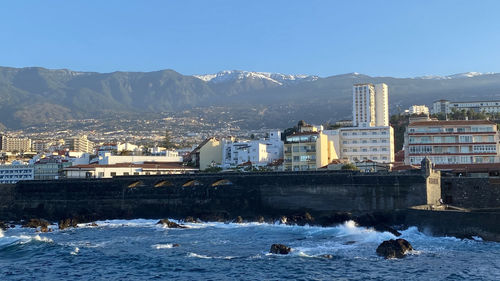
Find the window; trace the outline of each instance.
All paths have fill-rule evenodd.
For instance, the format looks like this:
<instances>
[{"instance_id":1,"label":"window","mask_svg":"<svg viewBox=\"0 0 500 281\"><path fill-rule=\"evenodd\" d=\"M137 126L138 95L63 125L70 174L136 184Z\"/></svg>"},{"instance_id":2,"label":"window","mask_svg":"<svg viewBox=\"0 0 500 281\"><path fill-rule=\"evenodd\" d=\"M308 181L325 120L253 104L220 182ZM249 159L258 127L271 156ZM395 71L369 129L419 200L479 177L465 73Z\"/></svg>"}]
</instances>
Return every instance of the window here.
<instances>
[{"instance_id":1,"label":"window","mask_svg":"<svg viewBox=\"0 0 500 281\"><path fill-rule=\"evenodd\" d=\"M123 174L124 176L128 176L129 174L129 172L124 172Z\"/></svg>"},{"instance_id":2,"label":"window","mask_svg":"<svg viewBox=\"0 0 500 281\"><path fill-rule=\"evenodd\" d=\"M348 141L343 141L343 144L348 144Z\"/></svg>"},{"instance_id":3,"label":"window","mask_svg":"<svg viewBox=\"0 0 500 281\"><path fill-rule=\"evenodd\" d=\"M111 172L110 175L111 177L115 177L116 176L116 172Z\"/></svg>"},{"instance_id":4,"label":"window","mask_svg":"<svg viewBox=\"0 0 500 281\"><path fill-rule=\"evenodd\" d=\"M384 151L387 151L387 148L383 148L380 150Z\"/></svg>"},{"instance_id":5,"label":"window","mask_svg":"<svg viewBox=\"0 0 500 281\"><path fill-rule=\"evenodd\" d=\"M372 151L374 152L378 151L377 148L373 148Z\"/></svg>"},{"instance_id":6,"label":"window","mask_svg":"<svg viewBox=\"0 0 500 281\"><path fill-rule=\"evenodd\" d=\"M373 139L375 140L371 140L372 143L377 143L377 140Z\"/></svg>"},{"instance_id":7,"label":"window","mask_svg":"<svg viewBox=\"0 0 500 281\"><path fill-rule=\"evenodd\" d=\"M460 135L459 138L459 142L462 143L471 143L473 139L471 135Z\"/></svg>"},{"instance_id":8,"label":"window","mask_svg":"<svg viewBox=\"0 0 500 281\"><path fill-rule=\"evenodd\" d=\"M364 148L363 147L362 152L367 152L367 150L368 149Z\"/></svg>"}]
</instances>

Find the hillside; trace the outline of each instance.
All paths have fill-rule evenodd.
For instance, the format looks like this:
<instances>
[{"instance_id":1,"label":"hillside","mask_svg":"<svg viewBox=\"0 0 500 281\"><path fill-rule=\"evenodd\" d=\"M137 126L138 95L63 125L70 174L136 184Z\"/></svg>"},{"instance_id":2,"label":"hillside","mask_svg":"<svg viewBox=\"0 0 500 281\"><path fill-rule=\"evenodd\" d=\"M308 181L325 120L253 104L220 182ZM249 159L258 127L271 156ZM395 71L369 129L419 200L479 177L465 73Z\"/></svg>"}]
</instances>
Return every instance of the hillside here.
<instances>
[{"instance_id":1,"label":"hillside","mask_svg":"<svg viewBox=\"0 0 500 281\"><path fill-rule=\"evenodd\" d=\"M416 78L373 77L355 73L332 76L324 78L305 75L289 75L242 71L226 71L215 74L193 76L183 75L172 70L166 70L151 72L120 72L106 73L82 72L67 70L51 70L37 67L21 68L0 67L0 122L9 128L20 128L52 121L103 116L109 113L146 112L177 112L195 107L218 106L226 109L248 121L249 126L284 127L302 118L311 122L326 122L349 117L351 109L351 84L367 82L376 83L383 82L389 85L389 101L392 114L413 104L431 104L434 100L443 98L457 100L500 99L500 74L485 74L471 73L441 77L431 76Z\"/></svg>"}]
</instances>

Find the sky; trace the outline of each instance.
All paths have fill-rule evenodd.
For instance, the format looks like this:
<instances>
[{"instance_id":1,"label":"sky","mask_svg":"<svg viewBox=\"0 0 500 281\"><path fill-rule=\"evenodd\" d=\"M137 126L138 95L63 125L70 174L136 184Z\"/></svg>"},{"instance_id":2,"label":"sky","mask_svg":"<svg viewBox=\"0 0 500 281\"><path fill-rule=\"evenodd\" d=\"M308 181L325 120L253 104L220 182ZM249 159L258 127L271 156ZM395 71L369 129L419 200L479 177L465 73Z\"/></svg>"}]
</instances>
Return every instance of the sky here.
<instances>
[{"instance_id":1,"label":"sky","mask_svg":"<svg viewBox=\"0 0 500 281\"><path fill-rule=\"evenodd\" d=\"M396 0L303 1L285 0L201 0L197 1L139 0L76 0L72 1L64 0L25 0L21 1L1 1L0 9L0 65L14 67L37 66L54 69L65 68L80 71L111 72L116 71L153 71L169 68L186 75L215 73L222 70L241 70L327 76L355 72L375 76L412 77L427 75L446 75L472 71L481 72L500 72L500 1L492 0L471 1L451 0Z\"/></svg>"}]
</instances>

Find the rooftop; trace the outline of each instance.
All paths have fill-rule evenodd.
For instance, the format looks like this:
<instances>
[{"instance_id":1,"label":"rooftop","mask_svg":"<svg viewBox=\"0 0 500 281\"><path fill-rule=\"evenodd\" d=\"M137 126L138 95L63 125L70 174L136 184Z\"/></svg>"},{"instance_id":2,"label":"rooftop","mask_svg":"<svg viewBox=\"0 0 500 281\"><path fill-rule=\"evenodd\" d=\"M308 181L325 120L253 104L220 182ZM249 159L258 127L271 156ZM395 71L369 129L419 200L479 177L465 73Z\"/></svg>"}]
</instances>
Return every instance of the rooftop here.
<instances>
[{"instance_id":1,"label":"rooftop","mask_svg":"<svg viewBox=\"0 0 500 281\"><path fill-rule=\"evenodd\" d=\"M450 121L441 120L435 121L437 120L431 120L429 121L416 121L409 124L409 126L436 126L457 125L494 125L497 124L493 122L488 120L448 120Z\"/></svg>"}]
</instances>

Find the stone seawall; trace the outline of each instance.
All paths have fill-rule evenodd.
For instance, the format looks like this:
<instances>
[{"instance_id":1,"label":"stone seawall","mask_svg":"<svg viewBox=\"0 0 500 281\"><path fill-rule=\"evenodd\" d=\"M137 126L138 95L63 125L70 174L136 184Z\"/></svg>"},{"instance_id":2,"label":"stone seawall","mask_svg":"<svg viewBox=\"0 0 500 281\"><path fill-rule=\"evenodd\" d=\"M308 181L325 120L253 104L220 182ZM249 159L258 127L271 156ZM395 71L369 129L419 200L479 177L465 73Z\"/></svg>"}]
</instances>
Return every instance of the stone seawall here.
<instances>
[{"instance_id":1,"label":"stone seawall","mask_svg":"<svg viewBox=\"0 0 500 281\"><path fill-rule=\"evenodd\" d=\"M203 174L160 176L143 176L119 177L111 179L60 180L56 181L28 181L20 182L14 186L0 186L0 220L16 220L24 218L39 217L55 220L75 215L90 216L102 219L127 218L151 218L219 215L228 218L239 216L250 217L260 216L287 215L307 211L313 214L325 214L337 212L356 212L389 211L428 203L426 184L426 178L422 173L404 174L363 174L355 172L314 172L292 173L279 172L275 173L249 173Z\"/></svg>"},{"instance_id":2,"label":"stone seawall","mask_svg":"<svg viewBox=\"0 0 500 281\"><path fill-rule=\"evenodd\" d=\"M493 177L485 178L452 177L443 177L441 181L442 197L446 204L467 208L500 208L500 178Z\"/></svg>"}]
</instances>

